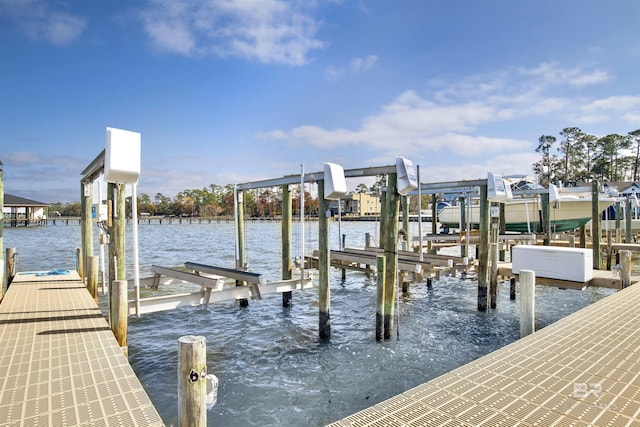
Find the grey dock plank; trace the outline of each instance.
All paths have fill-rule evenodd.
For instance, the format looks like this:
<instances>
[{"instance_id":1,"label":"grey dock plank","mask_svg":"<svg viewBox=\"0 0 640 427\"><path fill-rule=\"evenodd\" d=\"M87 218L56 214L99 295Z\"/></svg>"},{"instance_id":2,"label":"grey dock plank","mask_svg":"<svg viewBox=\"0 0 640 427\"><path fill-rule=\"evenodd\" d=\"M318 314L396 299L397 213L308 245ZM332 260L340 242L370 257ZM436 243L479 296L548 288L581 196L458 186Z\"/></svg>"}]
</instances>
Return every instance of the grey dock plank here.
<instances>
[{"instance_id":1,"label":"grey dock plank","mask_svg":"<svg viewBox=\"0 0 640 427\"><path fill-rule=\"evenodd\" d=\"M507 346L397 396L329 425L333 426L480 426L640 426L640 309L640 284L635 284Z\"/></svg>"},{"instance_id":2,"label":"grey dock plank","mask_svg":"<svg viewBox=\"0 0 640 427\"><path fill-rule=\"evenodd\" d=\"M74 270L69 275L53 276L37 276L33 274L17 274L0 306L0 426L160 426L164 424L117 343L104 317Z\"/></svg>"}]
</instances>

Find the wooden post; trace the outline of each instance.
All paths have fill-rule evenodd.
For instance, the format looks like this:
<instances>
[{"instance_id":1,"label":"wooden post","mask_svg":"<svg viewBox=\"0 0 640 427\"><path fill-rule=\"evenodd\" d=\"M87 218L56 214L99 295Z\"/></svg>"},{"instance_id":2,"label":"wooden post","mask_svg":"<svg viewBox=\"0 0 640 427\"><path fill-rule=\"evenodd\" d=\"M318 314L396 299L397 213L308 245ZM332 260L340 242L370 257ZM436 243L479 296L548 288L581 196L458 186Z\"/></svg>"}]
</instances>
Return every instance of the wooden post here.
<instances>
[{"instance_id":1,"label":"wooden post","mask_svg":"<svg viewBox=\"0 0 640 427\"><path fill-rule=\"evenodd\" d=\"M376 329L375 336L377 341L383 340L384 328L385 285L384 282L386 273L385 272L385 257L381 255L376 256L377 262L377 272L376 307Z\"/></svg>"},{"instance_id":2,"label":"wooden post","mask_svg":"<svg viewBox=\"0 0 640 427\"><path fill-rule=\"evenodd\" d=\"M573 234L569 234L568 237L568 244L570 248L574 248L575 246L575 235Z\"/></svg>"},{"instance_id":3,"label":"wooden post","mask_svg":"<svg viewBox=\"0 0 640 427\"><path fill-rule=\"evenodd\" d=\"M620 272L622 281L622 288L628 287L631 283L631 270L632 262L631 251L623 250L619 252L620 256L620 260L621 268Z\"/></svg>"},{"instance_id":4,"label":"wooden post","mask_svg":"<svg viewBox=\"0 0 640 427\"><path fill-rule=\"evenodd\" d=\"M516 279L517 278L513 277L511 278L510 279L510 300L515 300L516 298Z\"/></svg>"},{"instance_id":5,"label":"wooden post","mask_svg":"<svg viewBox=\"0 0 640 427\"><path fill-rule=\"evenodd\" d=\"M601 220L599 206L599 184L595 179L592 183L592 226L591 230L592 234L593 267L593 269L599 270L601 266L600 242L601 236Z\"/></svg>"},{"instance_id":6,"label":"wooden post","mask_svg":"<svg viewBox=\"0 0 640 427\"><path fill-rule=\"evenodd\" d=\"M432 233L433 235L437 234L437 207L438 195L433 193L432 198L431 208L432 220L431 222L432 226Z\"/></svg>"},{"instance_id":7,"label":"wooden post","mask_svg":"<svg viewBox=\"0 0 640 427\"><path fill-rule=\"evenodd\" d=\"M93 255L92 204L92 182L81 182L81 216L80 220L81 224L82 250L82 257L79 261L79 266L82 265L78 272L82 278L86 279L85 275L88 271L88 258ZM87 282L85 279L85 285Z\"/></svg>"},{"instance_id":8,"label":"wooden post","mask_svg":"<svg viewBox=\"0 0 640 427\"><path fill-rule=\"evenodd\" d=\"M125 184L119 183L109 183L107 196L111 203L111 216L109 230L110 239L109 244L109 291L111 294L111 288L115 280L126 280L126 275L125 228L126 222L125 205Z\"/></svg>"},{"instance_id":9,"label":"wooden post","mask_svg":"<svg viewBox=\"0 0 640 427\"><path fill-rule=\"evenodd\" d=\"M126 356L128 352L127 347L127 328L128 306L128 295L127 280L115 280L112 284L111 292L109 296L110 300L110 309L111 329L118 343Z\"/></svg>"},{"instance_id":10,"label":"wooden post","mask_svg":"<svg viewBox=\"0 0 640 427\"><path fill-rule=\"evenodd\" d=\"M237 221L238 227L237 232L238 250L236 264L236 269L241 270L246 269L245 241L244 222L244 191L237 191ZM242 307L249 307L249 299L243 298L238 300L239 306ZM246 286L246 281L236 281L236 286Z\"/></svg>"},{"instance_id":11,"label":"wooden post","mask_svg":"<svg viewBox=\"0 0 640 427\"><path fill-rule=\"evenodd\" d=\"M506 216L505 211L506 203L500 203L499 226L499 234L503 235L506 234ZM499 261L504 262L506 259L506 247L501 245L499 255Z\"/></svg>"},{"instance_id":12,"label":"wooden post","mask_svg":"<svg viewBox=\"0 0 640 427\"><path fill-rule=\"evenodd\" d=\"M387 193L386 191L382 191L380 195L380 202L381 200L380 207L381 210L380 215L379 233L379 237L378 248L384 248L383 234L385 229L387 228L386 223L386 218L385 214Z\"/></svg>"},{"instance_id":13,"label":"wooden post","mask_svg":"<svg viewBox=\"0 0 640 427\"><path fill-rule=\"evenodd\" d=\"M487 198L487 185L480 185L479 230L480 234L479 238L478 255L478 311L486 311L489 306L488 296L489 262L488 250L489 244L489 228L490 204Z\"/></svg>"},{"instance_id":14,"label":"wooden post","mask_svg":"<svg viewBox=\"0 0 640 427\"><path fill-rule=\"evenodd\" d=\"M5 264L6 284L7 290L15 275L16 264L15 260L16 256L16 248L6 248Z\"/></svg>"},{"instance_id":15,"label":"wooden post","mask_svg":"<svg viewBox=\"0 0 640 427\"><path fill-rule=\"evenodd\" d=\"M393 322L395 298L395 290L397 282L397 246L400 199L397 189L397 173L389 173L387 183L386 208L384 213L386 226L384 230L381 230L385 257L385 280L384 335L384 339L390 339L394 324Z\"/></svg>"},{"instance_id":16,"label":"wooden post","mask_svg":"<svg viewBox=\"0 0 640 427\"><path fill-rule=\"evenodd\" d=\"M331 335L330 306L330 256L329 233L329 219L326 212L330 209L329 201L324 198L324 180L318 180L318 192L319 208L318 212L319 220L319 236L318 234L319 243L319 335L321 339L329 339Z\"/></svg>"},{"instance_id":17,"label":"wooden post","mask_svg":"<svg viewBox=\"0 0 640 427\"><path fill-rule=\"evenodd\" d=\"M292 278L292 273L293 265L291 252L292 242L292 199L290 190L288 185L282 185L282 280L288 280ZM291 307L292 303L292 291L282 292L282 307Z\"/></svg>"},{"instance_id":18,"label":"wooden post","mask_svg":"<svg viewBox=\"0 0 640 427\"><path fill-rule=\"evenodd\" d=\"M98 263L98 256L90 256L87 261L87 287L89 292L93 297L96 303L98 303L98 270L99 272Z\"/></svg>"},{"instance_id":19,"label":"wooden post","mask_svg":"<svg viewBox=\"0 0 640 427\"><path fill-rule=\"evenodd\" d=\"M520 332L521 338L527 336L535 331L535 273L530 270L521 270L519 275L520 283Z\"/></svg>"},{"instance_id":20,"label":"wooden post","mask_svg":"<svg viewBox=\"0 0 640 427\"><path fill-rule=\"evenodd\" d=\"M367 248L371 247L371 237L370 233L365 233L365 248Z\"/></svg>"},{"instance_id":21,"label":"wooden post","mask_svg":"<svg viewBox=\"0 0 640 427\"><path fill-rule=\"evenodd\" d=\"M579 247L584 249L585 247L586 249L586 227L587 226L583 225L579 228Z\"/></svg>"},{"instance_id":22,"label":"wooden post","mask_svg":"<svg viewBox=\"0 0 640 427\"><path fill-rule=\"evenodd\" d=\"M549 246L551 241L551 237L552 229L551 231L550 213L550 209L549 194L547 193L540 194L542 209L541 214L542 226L542 230L544 234L543 245Z\"/></svg>"},{"instance_id":23,"label":"wooden post","mask_svg":"<svg viewBox=\"0 0 640 427\"><path fill-rule=\"evenodd\" d=\"M206 338L203 336L183 336L178 339L179 346L178 353L178 412L179 426L207 426L206 392L206 377L207 373L206 358Z\"/></svg>"},{"instance_id":24,"label":"wooden post","mask_svg":"<svg viewBox=\"0 0 640 427\"><path fill-rule=\"evenodd\" d=\"M626 199L625 220L625 243L633 243L632 234L632 206L631 199Z\"/></svg>"},{"instance_id":25,"label":"wooden post","mask_svg":"<svg viewBox=\"0 0 640 427\"><path fill-rule=\"evenodd\" d=\"M461 217L460 218L461 225L460 223L461 251L461 257L468 257L467 248L467 244L469 237L469 233L467 229L467 225L466 216L467 212L466 209L466 197L462 196L459 199ZM464 241L461 239L464 238Z\"/></svg>"},{"instance_id":26,"label":"wooden post","mask_svg":"<svg viewBox=\"0 0 640 427\"><path fill-rule=\"evenodd\" d=\"M490 234L491 240L490 249L490 261L491 265L490 276L489 296L490 308L495 309L496 307L498 280L497 274L498 270L498 243L499 221L499 210L496 212L491 212L491 221L490 225L491 227ZM497 205L493 203L493 208L494 210L498 209Z\"/></svg>"},{"instance_id":27,"label":"wooden post","mask_svg":"<svg viewBox=\"0 0 640 427\"><path fill-rule=\"evenodd\" d=\"M76 262L78 275L82 278L84 277L84 273L83 252L81 248L76 248Z\"/></svg>"},{"instance_id":28,"label":"wooden post","mask_svg":"<svg viewBox=\"0 0 640 427\"><path fill-rule=\"evenodd\" d=\"M616 201L615 204L615 234L616 238L615 242L617 243L621 243L620 240L621 220L620 215L621 217L621 205L620 201Z\"/></svg>"},{"instance_id":29,"label":"wooden post","mask_svg":"<svg viewBox=\"0 0 640 427\"><path fill-rule=\"evenodd\" d=\"M607 244L606 253L607 257L606 262L606 270L611 270L612 258L613 250L612 245L613 247L613 235L611 230L607 230Z\"/></svg>"},{"instance_id":30,"label":"wooden post","mask_svg":"<svg viewBox=\"0 0 640 427\"><path fill-rule=\"evenodd\" d=\"M404 231L404 237L402 241L402 251L408 251L408 245L410 240L409 229L409 208L408 210L409 202L409 196L401 196L400 199L401 206L403 217L402 215L402 220L403 225L402 227Z\"/></svg>"}]
</instances>

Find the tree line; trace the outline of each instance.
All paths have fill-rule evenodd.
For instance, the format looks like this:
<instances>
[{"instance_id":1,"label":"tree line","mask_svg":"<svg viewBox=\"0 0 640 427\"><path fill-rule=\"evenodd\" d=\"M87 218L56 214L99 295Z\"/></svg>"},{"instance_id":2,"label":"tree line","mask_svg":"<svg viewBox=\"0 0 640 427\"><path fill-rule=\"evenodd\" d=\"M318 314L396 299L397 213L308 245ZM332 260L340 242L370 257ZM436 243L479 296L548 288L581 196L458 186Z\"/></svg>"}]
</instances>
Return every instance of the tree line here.
<instances>
[{"instance_id":1,"label":"tree line","mask_svg":"<svg viewBox=\"0 0 640 427\"><path fill-rule=\"evenodd\" d=\"M599 137L583 132L579 127L569 127L564 129L559 133L561 140L551 135L543 135L539 138L536 150L542 157L539 161L533 164L533 171L537 177L540 184L546 186L550 183L574 186L594 180L613 182L638 180L640 157L640 129L632 131L626 135L614 134Z\"/></svg>"},{"instance_id":2,"label":"tree line","mask_svg":"<svg viewBox=\"0 0 640 427\"><path fill-rule=\"evenodd\" d=\"M638 181L640 158L640 129L632 131L626 135L612 134L600 137L589 134L576 127L568 127L561 130L559 141L554 135L542 135L535 150L542 158L532 165L532 169L541 185L546 186L550 183L574 186L593 180L614 182L619 181ZM230 217L234 214L233 184L222 186L212 184L201 189L188 189L180 192L172 199L159 192L152 197L142 192L137 197L138 214L144 213L155 216L182 217ZM273 217L281 214L282 190L278 187L264 189L248 190L244 192L244 211L246 217ZM57 211L63 216L80 216L80 201L66 204L54 203L50 205L49 212ZM353 192L379 196L381 188L385 185L383 175L370 187L363 183L359 184ZM305 215L318 215L318 201L306 189L304 195ZM295 185L292 189L292 206L294 215L299 215L300 207L300 187ZM417 212L417 201L414 196L410 201L409 212ZM422 206L426 207L431 201L431 196L423 195ZM128 197L126 211L130 215L132 198Z\"/></svg>"}]
</instances>

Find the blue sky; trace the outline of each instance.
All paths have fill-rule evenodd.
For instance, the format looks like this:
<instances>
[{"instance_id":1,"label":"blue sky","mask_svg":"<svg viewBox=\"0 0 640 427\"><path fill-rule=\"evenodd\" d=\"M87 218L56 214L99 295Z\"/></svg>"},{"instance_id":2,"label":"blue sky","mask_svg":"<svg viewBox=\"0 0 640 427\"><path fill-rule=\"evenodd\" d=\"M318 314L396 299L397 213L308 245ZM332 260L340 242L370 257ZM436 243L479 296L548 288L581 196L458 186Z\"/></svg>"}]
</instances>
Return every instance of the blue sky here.
<instances>
[{"instance_id":1,"label":"blue sky","mask_svg":"<svg viewBox=\"0 0 640 427\"><path fill-rule=\"evenodd\" d=\"M484 178L488 171L500 174L530 173L539 136L558 133L565 127L576 126L591 134L627 133L640 127L640 2L636 0L305 0L151 0L147 1L49 0L0 0L0 159L4 164L4 192L47 202L79 200L80 173L104 147L106 126L142 133L142 164L138 192L174 197L177 191L298 174L301 162L307 171L319 171L326 160L351 168L394 164L398 154L420 165L423 182Z\"/></svg>"}]
</instances>

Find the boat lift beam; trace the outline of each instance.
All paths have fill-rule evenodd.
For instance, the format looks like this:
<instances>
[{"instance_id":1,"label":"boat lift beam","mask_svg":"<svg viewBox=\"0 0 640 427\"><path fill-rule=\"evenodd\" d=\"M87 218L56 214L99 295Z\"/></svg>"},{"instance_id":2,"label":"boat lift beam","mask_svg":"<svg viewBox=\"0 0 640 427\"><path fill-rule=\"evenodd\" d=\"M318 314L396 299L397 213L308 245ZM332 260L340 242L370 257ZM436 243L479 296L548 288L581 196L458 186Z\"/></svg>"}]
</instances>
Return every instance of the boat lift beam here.
<instances>
[{"instance_id":1,"label":"boat lift beam","mask_svg":"<svg viewBox=\"0 0 640 427\"><path fill-rule=\"evenodd\" d=\"M238 191L245 190L274 187L285 185L299 184L303 176L305 182L316 182L324 179L324 172L316 172L314 173L305 173L304 175L298 174L289 175L279 178L250 182L239 184L236 187ZM371 176L384 175L396 172L396 165L388 165L390 166L370 167L366 168L350 169L344 170L345 178L350 178Z\"/></svg>"}]
</instances>

